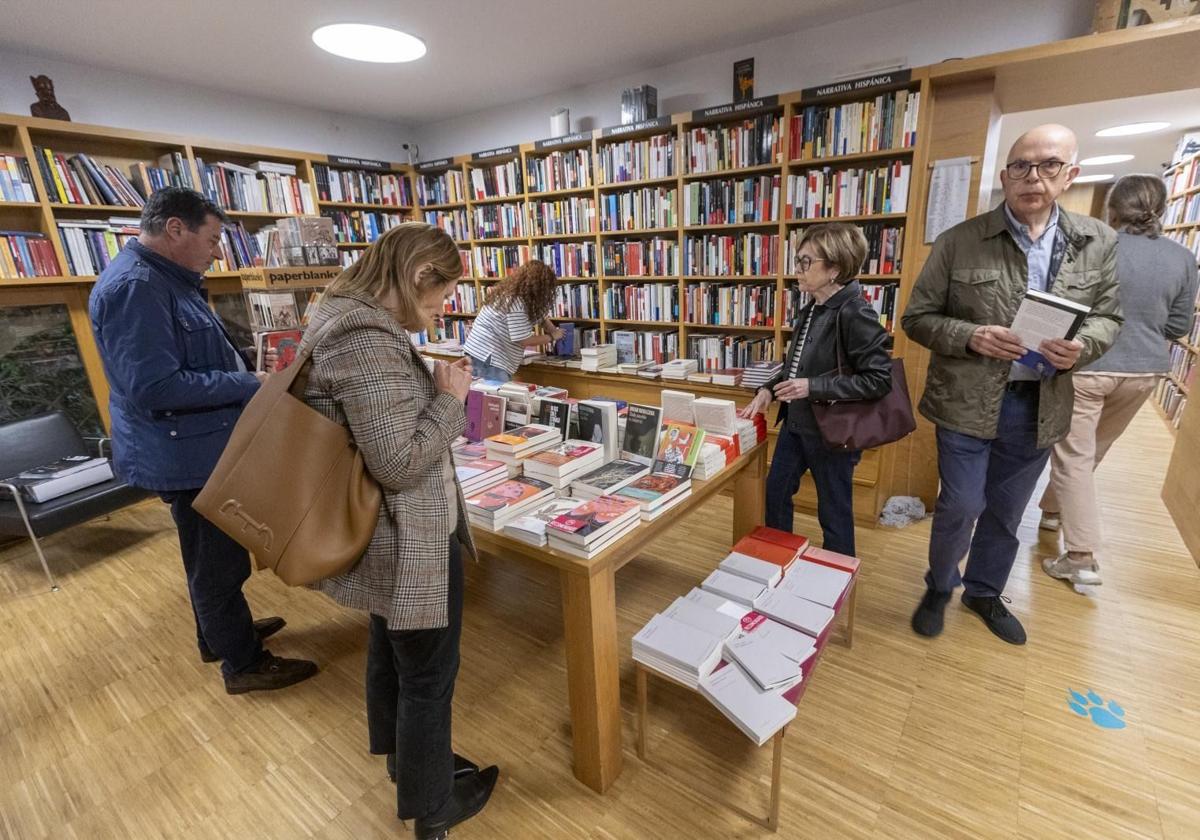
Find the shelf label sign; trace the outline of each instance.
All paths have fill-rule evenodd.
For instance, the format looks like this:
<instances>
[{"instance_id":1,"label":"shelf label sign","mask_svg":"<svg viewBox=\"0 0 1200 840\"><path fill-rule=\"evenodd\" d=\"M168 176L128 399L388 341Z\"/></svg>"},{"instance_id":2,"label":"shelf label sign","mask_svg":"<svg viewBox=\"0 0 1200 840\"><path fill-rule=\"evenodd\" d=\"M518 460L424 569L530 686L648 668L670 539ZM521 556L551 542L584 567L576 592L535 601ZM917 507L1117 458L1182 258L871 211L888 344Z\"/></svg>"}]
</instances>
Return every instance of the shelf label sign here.
<instances>
[{"instance_id":1,"label":"shelf label sign","mask_svg":"<svg viewBox=\"0 0 1200 840\"><path fill-rule=\"evenodd\" d=\"M534 143L535 150L540 150L553 149L561 146L587 142L591 140L591 132L578 132L558 137L539 140Z\"/></svg>"},{"instance_id":2,"label":"shelf label sign","mask_svg":"<svg viewBox=\"0 0 1200 840\"><path fill-rule=\"evenodd\" d=\"M801 90L801 103L807 103L854 94L869 94L909 82L912 76L911 68L902 70L880 73L867 76L805 89Z\"/></svg>"},{"instance_id":3,"label":"shelf label sign","mask_svg":"<svg viewBox=\"0 0 1200 840\"><path fill-rule=\"evenodd\" d=\"M438 159L419 163L417 166L418 171L425 172L441 169L448 168L453 165L453 160L449 158Z\"/></svg>"},{"instance_id":4,"label":"shelf label sign","mask_svg":"<svg viewBox=\"0 0 1200 840\"><path fill-rule=\"evenodd\" d=\"M668 128L671 126L671 115L662 116L633 123L607 127L601 130L601 137L618 137L623 135L636 133L648 130Z\"/></svg>"},{"instance_id":5,"label":"shelf label sign","mask_svg":"<svg viewBox=\"0 0 1200 840\"><path fill-rule=\"evenodd\" d=\"M691 122L703 122L719 120L723 118L734 117L769 110L778 106L778 94L764 97L758 97L740 102L723 104L693 111L691 117Z\"/></svg>"},{"instance_id":6,"label":"shelf label sign","mask_svg":"<svg viewBox=\"0 0 1200 840\"><path fill-rule=\"evenodd\" d=\"M512 145L502 147L473 153L471 156L472 161L481 161L499 157L512 156L518 154L518 148Z\"/></svg>"},{"instance_id":7,"label":"shelf label sign","mask_svg":"<svg viewBox=\"0 0 1200 840\"><path fill-rule=\"evenodd\" d=\"M383 171L392 169L390 162L353 157L329 155L328 158L329 165L345 166Z\"/></svg>"}]
</instances>

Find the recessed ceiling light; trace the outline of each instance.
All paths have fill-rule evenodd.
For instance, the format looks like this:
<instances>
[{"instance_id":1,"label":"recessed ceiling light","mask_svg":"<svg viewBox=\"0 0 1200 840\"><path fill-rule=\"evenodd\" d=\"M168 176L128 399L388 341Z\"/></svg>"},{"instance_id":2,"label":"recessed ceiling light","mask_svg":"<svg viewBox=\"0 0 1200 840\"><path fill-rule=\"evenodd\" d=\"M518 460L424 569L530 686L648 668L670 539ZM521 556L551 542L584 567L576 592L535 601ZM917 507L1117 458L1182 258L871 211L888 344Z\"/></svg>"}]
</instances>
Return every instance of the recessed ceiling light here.
<instances>
[{"instance_id":1,"label":"recessed ceiling light","mask_svg":"<svg viewBox=\"0 0 1200 840\"><path fill-rule=\"evenodd\" d=\"M1168 128L1171 123L1158 121L1159 122L1148 122L1120 125L1100 130L1095 134L1099 137L1113 137L1137 135L1155 132Z\"/></svg>"},{"instance_id":2,"label":"recessed ceiling light","mask_svg":"<svg viewBox=\"0 0 1200 840\"><path fill-rule=\"evenodd\" d=\"M1084 183L1102 182L1105 181L1110 180L1115 176L1109 172L1108 174L1090 174L1077 177L1073 183L1077 184Z\"/></svg>"},{"instance_id":3,"label":"recessed ceiling light","mask_svg":"<svg viewBox=\"0 0 1200 840\"><path fill-rule=\"evenodd\" d=\"M1107 165L1121 163L1134 159L1134 154L1109 154L1090 157L1079 161L1079 166Z\"/></svg>"},{"instance_id":4,"label":"recessed ceiling light","mask_svg":"<svg viewBox=\"0 0 1200 840\"><path fill-rule=\"evenodd\" d=\"M312 40L321 49L343 58L374 63L395 63L413 61L425 55L426 47L422 40L410 34L391 28L367 24L342 23L321 26L312 33Z\"/></svg>"}]
</instances>

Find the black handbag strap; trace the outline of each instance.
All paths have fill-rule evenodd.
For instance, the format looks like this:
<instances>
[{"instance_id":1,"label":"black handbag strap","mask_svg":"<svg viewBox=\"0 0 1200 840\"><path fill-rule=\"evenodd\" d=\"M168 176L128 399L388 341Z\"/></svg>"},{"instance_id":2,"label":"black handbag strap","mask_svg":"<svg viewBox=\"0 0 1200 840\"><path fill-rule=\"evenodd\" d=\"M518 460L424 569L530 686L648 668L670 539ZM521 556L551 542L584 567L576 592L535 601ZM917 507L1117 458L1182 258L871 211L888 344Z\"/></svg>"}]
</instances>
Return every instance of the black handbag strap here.
<instances>
[{"instance_id":1,"label":"black handbag strap","mask_svg":"<svg viewBox=\"0 0 1200 840\"><path fill-rule=\"evenodd\" d=\"M837 371L838 375L848 375L846 372L847 368L843 351L840 321L841 312L844 307L844 303L843 306L839 306L835 313L835 348L837 363Z\"/></svg>"}]
</instances>

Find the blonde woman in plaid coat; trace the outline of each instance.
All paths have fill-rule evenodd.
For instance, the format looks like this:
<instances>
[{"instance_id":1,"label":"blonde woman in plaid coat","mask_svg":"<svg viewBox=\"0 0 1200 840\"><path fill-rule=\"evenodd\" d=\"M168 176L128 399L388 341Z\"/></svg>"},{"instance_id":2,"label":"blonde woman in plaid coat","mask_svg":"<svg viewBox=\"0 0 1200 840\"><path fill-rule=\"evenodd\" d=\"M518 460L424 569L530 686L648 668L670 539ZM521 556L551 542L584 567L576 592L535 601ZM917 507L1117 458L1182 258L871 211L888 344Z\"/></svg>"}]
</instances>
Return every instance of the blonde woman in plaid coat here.
<instances>
[{"instance_id":1,"label":"blonde woman in plaid coat","mask_svg":"<svg viewBox=\"0 0 1200 840\"><path fill-rule=\"evenodd\" d=\"M406 223L387 232L329 287L309 330L313 336L324 323L335 322L313 350L313 366L305 393L306 403L348 428L370 473L382 487L384 497L375 534L360 562L347 573L322 582L319 588L340 604L370 613L366 695L371 753L388 755L389 771L397 782L397 816L414 820L417 838L444 838L450 827L480 811L490 795L499 772L495 766L482 770L451 751L451 701L458 667L463 595L462 551L475 555L450 452L451 443L465 429L464 402L471 379L468 364L438 362L431 373L410 341L408 331L425 329L436 316L463 271L457 247L447 234L424 223Z\"/></svg>"}]
</instances>

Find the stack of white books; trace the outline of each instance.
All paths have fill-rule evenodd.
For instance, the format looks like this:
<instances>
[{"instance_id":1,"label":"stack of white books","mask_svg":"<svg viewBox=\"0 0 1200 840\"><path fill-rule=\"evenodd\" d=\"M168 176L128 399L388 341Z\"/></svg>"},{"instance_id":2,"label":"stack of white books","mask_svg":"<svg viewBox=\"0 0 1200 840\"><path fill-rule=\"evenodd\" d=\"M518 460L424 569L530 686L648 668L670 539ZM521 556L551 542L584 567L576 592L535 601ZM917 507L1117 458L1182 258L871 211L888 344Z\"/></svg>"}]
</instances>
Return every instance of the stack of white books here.
<instances>
[{"instance_id":1,"label":"stack of white books","mask_svg":"<svg viewBox=\"0 0 1200 840\"><path fill-rule=\"evenodd\" d=\"M698 460L693 473L693 477L699 480L706 480L713 477L726 467L726 453L718 444L711 442L705 442L701 448Z\"/></svg>"},{"instance_id":2,"label":"stack of white books","mask_svg":"<svg viewBox=\"0 0 1200 840\"><path fill-rule=\"evenodd\" d=\"M486 446L482 441L474 443L468 441L465 445L452 449L452 459L456 465L461 465L469 463L476 460L486 458Z\"/></svg>"},{"instance_id":3,"label":"stack of white books","mask_svg":"<svg viewBox=\"0 0 1200 840\"><path fill-rule=\"evenodd\" d=\"M550 521L573 508L578 503L570 499L554 499L525 514L514 518L503 526L503 533L525 543L536 546L543 546L547 544L546 530Z\"/></svg>"},{"instance_id":4,"label":"stack of white books","mask_svg":"<svg viewBox=\"0 0 1200 840\"><path fill-rule=\"evenodd\" d=\"M497 389L496 393L505 398L505 420L506 428L523 426L534 421L533 410L533 394L536 389L535 385L510 381L503 384Z\"/></svg>"},{"instance_id":5,"label":"stack of white books","mask_svg":"<svg viewBox=\"0 0 1200 840\"><path fill-rule=\"evenodd\" d=\"M782 585L775 588L767 589L754 599L753 604L755 610L779 622L816 638L821 636L829 626L834 617L833 609L806 599L786 590Z\"/></svg>"},{"instance_id":6,"label":"stack of white books","mask_svg":"<svg viewBox=\"0 0 1200 840\"><path fill-rule=\"evenodd\" d=\"M784 699L780 690L763 690L737 663L730 663L699 682L699 690L748 737L760 746L770 739L782 728L796 717L796 706Z\"/></svg>"},{"instance_id":7,"label":"stack of white books","mask_svg":"<svg viewBox=\"0 0 1200 840\"><path fill-rule=\"evenodd\" d=\"M558 445L562 441L559 431L551 427L538 424L528 424L488 438L484 441L488 459L501 461L507 464L514 465L532 454Z\"/></svg>"},{"instance_id":8,"label":"stack of white books","mask_svg":"<svg viewBox=\"0 0 1200 840\"><path fill-rule=\"evenodd\" d=\"M783 570L781 566L733 550L721 561L718 568L723 571L747 579L765 587L776 587L783 577Z\"/></svg>"},{"instance_id":9,"label":"stack of white books","mask_svg":"<svg viewBox=\"0 0 1200 840\"><path fill-rule=\"evenodd\" d=\"M547 481L557 490L564 490L578 477L602 465L604 458L604 450L602 445L578 440L570 440L534 453L523 459L521 463L525 475Z\"/></svg>"},{"instance_id":10,"label":"stack of white books","mask_svg":"<svg viewBox=\"0 0 1200 840\"><path fill-rule=\"evenodd\" d=\"M739 440L740 446L740 451L743 453L747 452L759 442L758 437L758 428L752 420L739 418L736 422L736 434Z\"/></svg>"},{"instance_id":11,"label":"stack of white books","mask_svg":"<svg viewBox=\"0 0 1200 840\"><path fill-rule=\"evenodd\" d=\"M757 608L756 600L762 597L767 590L763 584L717 568L701 583L701 588L711 593L751 608Z\"/></svg>"},{"instance_id":12,"label":"stack of white books","mask_svg":"<svg viewBox=\"0 0 1200 840\"><path fill-rule=\"evenodd\" d=\"M578 557L591 558L603 551L634 529L640 523L640 507L636 501L610 496L601 496L595 499L584 501L552 520L547 529L548 545L553 548Z\"/></svg>"},{"instance_id":13,"label":"stack of white books","mask_svg":"<svg viewBox=\"0 0 1200 840\"><path fill-rule=\"evenodd\" d=\"M693 408L695 420L694 424L711 434L730 437L736 434L737 412L736 406L733 400L704 397L694 399Z\"/></svg>"},{"instance_id":14,"label":"stack of white books","mask_svg":"<svg viewBox=\"0 0 1200 840\"><path fill-rule=\"evenodd\" d=\"M43 503L83 489L109 481L114 477L111 465L107 458L77 455L63 457L52 463L21 472L16 476L7 478L0 476L0 481L14 485L25 500L36 503Z\"/></svg>"},{"instance_id":15,"label":"stack of white books","mask_svg":"<svg viewBox=\"0 0 1200 840\"><path fill-rule=\"evenodd\" d=\"M783 365L782 361L760 361L749 364L745 369L742 380L742 386L749 389L756 390L777 375L782 369Z\"/></svg>"},{"instance_id":16,"label":"stack of white books","mask_svg":"<svg viewBox=\"0 0 1200 840\"><path fill-rule=\"evenodd\" d=\"M465 498L472 496L509 479L509 467L502 462L485 459L478 459L455 467L456 475Z\"/></svg>"},{"instance_id":17,"label":"stack of white books","mask_svg":"<svg viewBox=\"0 0 1200 840\"><path fill-rule=\"evenodd\" d=\"M722 637L704 631L690 624L663 614L657 614L632 638L633 659L694 689L700 686L702 678L707 677L720 661L723 652Z\"/></svg>"},{"instance_id":18,"label":"stack of white books","mask_svg":"<svg viewBox=\"0 0 1200 840\"><path fill-rule=\"evenodd\" d=\"M600 344L590 347L580 349L581 369L588 372L597 372L603 369L614 368L617 363L617 350L614 344Z\"/></svg>"},{"instance_id":19,"label":"stack of white books","mask_svg":"<svg viewBox=\"0 0 1200 840\"><path fill-rule=\"evenodd\" d=\"M662 379L667 380L683 381L687 379L690 374L695 373L698 369L698 364L694 359L686 358L679 358L663 364L660 375Z\"/></svg>"},{"instance_id":20,"label":"stack of white books","mask_svg":"<svg viewBox=\"0 0 1200 840\"><path fill-rule=\"evenodd\" d=\"M536 507L554 496L554 490L548 483L527 477L521 477L506 480L486 490L465 499L468 516L471 524L492 532L498 532L510 521Z\"/></svg>"},{"instance_id":21,"label":"stack of white books","mask_svg":"<svg viewBox=\"0 0 1200 840\"><path fill-rule=\"evenodd\" d=\"M663 389L660 393L663 422L677 422L695 425L695 418L694 405L696 398L694 393Z\"/></svg>"},{"instance_id":22,"label":"stack of white books","mask_svg":"<svg viewBox=\"0 0 1200 840\"><path fill-rule=\"evenodd\" d=\"M804 665L811 660L817 652L815 639L775 621L764 619L745 632L725 641L724 646L725 657L741 666L762 689L785 691L803 680Z\"/></svg>"},{"instance_id":23,"label":"stack of white books","mask_svg":"<svg viewBox=\"0 0 1200 840\"><path fill-rule=\"evenodd\" d=\"M849 586L852 576L849 572L816 563L806 561L801 558L800 562L793 563L789 568L780 586L782 590L831 609L835 609Z\"/></svg>"}]
</instances>

